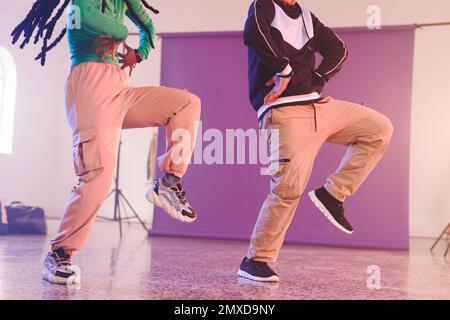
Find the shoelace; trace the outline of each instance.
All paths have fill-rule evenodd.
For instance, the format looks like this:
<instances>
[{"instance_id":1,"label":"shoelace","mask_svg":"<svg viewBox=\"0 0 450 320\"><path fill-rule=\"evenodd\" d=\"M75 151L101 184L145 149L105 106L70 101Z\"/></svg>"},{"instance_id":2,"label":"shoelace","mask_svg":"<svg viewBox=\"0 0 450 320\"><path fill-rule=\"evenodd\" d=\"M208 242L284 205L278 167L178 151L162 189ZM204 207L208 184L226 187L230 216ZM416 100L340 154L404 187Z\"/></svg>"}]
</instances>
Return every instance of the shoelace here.
<instances>
[{"instance_id":1,"label":"shoelace","mask_svg":"<svg viewBox=\"0 0 450 320\"><path fill-rule=\"evenodd\" d=\"M267 269L267 264L260 263L256 263L255 265L256 269L260 270L265 269Z\"/></svg>"},{"instance_id":2,"label":"shoelace","mask_svg":"<svg viewBox=\"0 0 450 320\"><path fill-rule=\"evenodd\" d=\"M64 256L60 257L57 255L55 255L55 261L57 266L70 266L71 264L71 260L69 256Z\"/></svg>"},{"instance_id":3,"label":"shoelace","mask_svg":"<svg viewBox=\"0 0 450 320\"><path fill-rule=\"evenodd\" d=\"M267 263L264 262L254 261L253 260L254 266L257 270L269 270L273 272L273 270L269 267Z\"/></svg>"},{"instance_id":4,"label":"shoelace","mask_svg":"<svg viewBox=\"0 0 450 320\"><path fill-rule=\"evenodd\" d=\"M177 197L184 206L187 202L186 193L183 187L183 185L181 181L176 184L176 187L172 187L171 189L175 192Z\"/></svg>"}]
</instances>

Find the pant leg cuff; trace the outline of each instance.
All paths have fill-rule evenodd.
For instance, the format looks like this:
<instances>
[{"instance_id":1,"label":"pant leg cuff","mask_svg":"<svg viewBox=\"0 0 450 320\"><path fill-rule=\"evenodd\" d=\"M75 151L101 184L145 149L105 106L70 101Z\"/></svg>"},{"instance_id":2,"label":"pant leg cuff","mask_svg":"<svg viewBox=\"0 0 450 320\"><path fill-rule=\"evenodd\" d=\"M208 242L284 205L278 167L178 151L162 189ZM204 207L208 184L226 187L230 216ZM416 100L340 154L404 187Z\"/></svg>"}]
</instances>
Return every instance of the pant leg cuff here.
<instances>
[{"instance_id":1,"label":"pant leg cuff","mask_svg":"<svg viewBox=\"0 0 450 320\"><path fill-rule=\"evenodd\" d=\"M269 263L274 263L278 260L276 258L266 257L268 256L263 256L253 255L247 254L247 258L255 261Z\"/></svg>"},{"instance_id":2,"label":"pant leg cuff","mask_svg":"<svg viewBox=\"0 0 450 320\"><path fill-rule=\"evenodd\" d=\"M183 171L183 173L171 170L166 170L168 171L162 171L164 175L165 174L171 174L177 177L177 178L181 178L179 179L183 178L183 177L185 173Z\"/></svg>"},{"instance_id":3,"label":"pant leg cuff","mask_svg":"<svg viewBox=\"0 0 450 320\"><path fill-rule=\"evenodd\" d=\"M336 188L330 183L326 183L324 187L334 198L342 202L345 202L346 198L346 196L344 195Z\"/></svg>"},{"instance_id":4,"label":"pant leg cuff","mask_svg":"<svg viewBox=\"0 0 450 320\"><path fill-rule=\"evenodd\" d=\"M51 245L51 250L52 252L62 248L67 255L72 256L73 256L76 251L77 250L65 248L64 246L57 245L53 244L55 245Z\"/></svg>"}]
</instances>

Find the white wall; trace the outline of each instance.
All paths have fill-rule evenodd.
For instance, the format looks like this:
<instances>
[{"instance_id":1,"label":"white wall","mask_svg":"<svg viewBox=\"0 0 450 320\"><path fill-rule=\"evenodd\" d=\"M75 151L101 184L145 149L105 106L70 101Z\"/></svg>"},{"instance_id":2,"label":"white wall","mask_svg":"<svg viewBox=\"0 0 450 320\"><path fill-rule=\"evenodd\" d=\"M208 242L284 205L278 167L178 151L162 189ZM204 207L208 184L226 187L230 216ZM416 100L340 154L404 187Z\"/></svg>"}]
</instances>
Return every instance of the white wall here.
<instances>
[{"instance_id":1,"label":"white wall","mask_svg":"<svg viewBox=\"0 0 450 320\"><path fill-rule=\"evenodd\" d=\"M60 215L73 182L70 135L66 125L63 110L63 87L69 68L66 46L62 44L50 54L47 66L43 68L31 60L37 48L29 48L23 51L9 45L9 32L28 10L33 0L19 1L4 1L0 16L0 45L9 49L15 56L18 62L19 81L15 132L14 151L12 155L0 155L0 194L11 200L16 199L44 206L50 215ZM415 56L411 159L411 235L435 236L450 219L450 197L446 196L448 181L450 150L446 137L450 130L445 122L450 115L447 99L442 93L449 92L450 64L449 26L418 30ZM306 0L302 2L320 17L322 21L332 27L355 26L365 26L367 6L380 5L383 25L392 25L449 21L450 0ZM161 14L153 19L159 32L224 31L242 30L250 0L150 0L151 4L160 9ZM145 180L145 164L151 130L136 130L124 133L123 165L122 169L123 189L132 202L145 217L150 217L150 209L142 197L142 187ZM132 82L136 85L155 85L159 83L160 73L160 50L155 51L148 62L136 69ZM102 210L105 215L112 210L109 202Z\"/></svg>"},{"instance_id":2,"label":"white wall","mask_svg":"<svg viewBox=\"0 0 450 320\"><path fill-rule=\"evenodd\" d=\"M437 236L450 221L450 124L450 99L446 96L450 91L450 26L424 29L416 31L415 63L414 70L411 144L410 195L410 227L412 234L420 236ZM450 6L448 6L447 12L450 12Z\"/></svg>"},{"instance_id":3,"label":"white wall","mask_svg":"<svg viewBox=\"0 0 450 320\"><path fill-rule=\"evenodd\" d=\"M0 14L0 45L7 48L16 57L18 78L16 120L14 130L14 138L13 153L9 155L0 154L0 194L10 200L22 200L28 203L43 205L50 212L58 212L61 205L62 196L66 197L69 188L60 182L67 175L66 171L61 172L58 159L65 150L59 149L59 142L66 132L63 128L64 119L63 106L63 87L68 67L67 61L64 57L65 52L64 45L51 57L52 63L45 69L41 68L39 64L33 61L35 50L22 51L10 45L9 33L18 21L18 16L22 17L27 12L28 6L21 1L13 2L8 1L1 4L4 6Z\"/></svg>"}]
</instances>

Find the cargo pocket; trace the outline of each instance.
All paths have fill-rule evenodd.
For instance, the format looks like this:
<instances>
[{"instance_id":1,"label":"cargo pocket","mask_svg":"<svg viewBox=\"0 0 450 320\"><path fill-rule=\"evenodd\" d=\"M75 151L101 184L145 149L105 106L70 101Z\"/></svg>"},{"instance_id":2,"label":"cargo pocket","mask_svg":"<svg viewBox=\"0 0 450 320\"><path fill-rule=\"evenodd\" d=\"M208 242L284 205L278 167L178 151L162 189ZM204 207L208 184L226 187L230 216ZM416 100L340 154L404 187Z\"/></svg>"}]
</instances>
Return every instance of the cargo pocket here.
<instances>
[{"instance_id":1,"label":"cargo pocket","mask_svg":"<svg viewBox=\"0 0 450 320\"><path fill-rule=\"evenodd\" d=\"M76 175L80 177L84 176L91 171L103 168L102 164L99 143L96 130L94 129L87 129L89 130L84 130L75 135L73 139L73 155L75 171Z\"/></svg>"},{"instance_id":2,"label":"cargo pocket","mask_svg":"<svg viewBox=\"0 0 450 320\"><path fill-rule=\"evenodd\" d=\"M295 200L299 198L301 194L300 187L300 173L299 173L295 163L295 158L291 159L287 158L283 158L276 161L277 167L277 171L271 178L271 186L273 193L277 195L280 199L285 200Z\"/></svg>"}]
</instances>

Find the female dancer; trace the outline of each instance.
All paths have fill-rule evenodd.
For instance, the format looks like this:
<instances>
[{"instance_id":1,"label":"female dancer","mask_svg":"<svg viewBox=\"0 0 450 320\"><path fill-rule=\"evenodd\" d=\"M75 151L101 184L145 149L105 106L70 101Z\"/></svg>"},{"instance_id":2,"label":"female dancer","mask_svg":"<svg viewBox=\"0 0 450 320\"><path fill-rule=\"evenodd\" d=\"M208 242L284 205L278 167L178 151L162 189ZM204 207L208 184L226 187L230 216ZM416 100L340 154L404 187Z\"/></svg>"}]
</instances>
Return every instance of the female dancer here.
<instances>
[{"instance_id":1,"label":"female dancer","mask_svg":"<svg viewBox=\"0 0 450 320\"><path fill-rule=\"evenodd\" d=\"M72 65L65 92L67 119L73 134L73 150L75 170L79 182L72 191L56 236L51 242L52 249L44 261L44 279L54 283L67 284L70 277L77 276L70 257L81 248L87 239L97 212L106 197L111 185L122 128L138 128L165 125L167 133L168 151L157 160L163 175L148 191L147 198L177 219L186 222L194 222L196 215L186 198L181 179L186 171L195 141L195 123L200 117L200 99L187 91L163 87L150 87L134 88L128 86L128 76L122 69L129 68L131 73L135 65L148 57L155 35L154 26L144 7L159 13L144 0L37 0L23 22L16 27L12 34L14 44L23 35L22 49L32 38L35 44L42 41L41 53L35 58L45 65L47 53L58 44L67 32ZM124 43L128 35L127 27L123 23L126 15L138 27L140 37L139 48L133 49ZM70 4L68 26L52 41L53 33L56 23ZM125 54L118 54L118 46L123 43ZM179 131L186 133L174 139L171 134Z\"/></svg>"}]
</instances>

